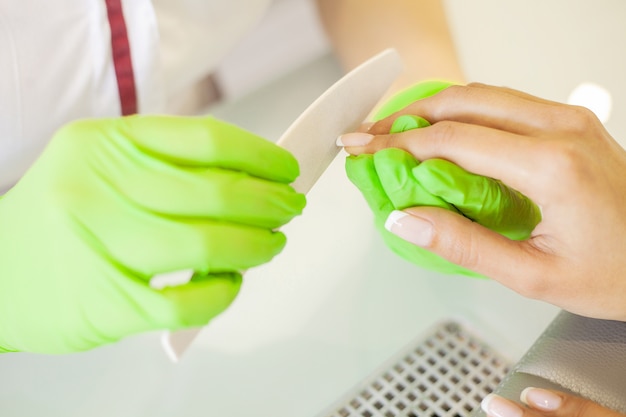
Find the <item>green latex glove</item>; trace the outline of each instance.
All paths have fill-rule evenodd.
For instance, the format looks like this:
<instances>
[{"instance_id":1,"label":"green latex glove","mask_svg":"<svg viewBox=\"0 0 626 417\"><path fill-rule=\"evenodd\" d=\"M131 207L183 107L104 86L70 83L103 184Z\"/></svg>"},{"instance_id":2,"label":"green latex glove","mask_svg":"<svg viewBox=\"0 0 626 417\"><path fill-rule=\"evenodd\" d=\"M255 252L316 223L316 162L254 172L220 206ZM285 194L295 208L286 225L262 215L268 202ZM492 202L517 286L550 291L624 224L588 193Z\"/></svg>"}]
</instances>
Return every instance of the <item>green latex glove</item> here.
<instances>
[{"instance_id":1,"label":"green latex glove","mask_svg":"<svg viewBox=\"0 0 626 417\"><path fill-rule=\"evenodd\" d=\"M441 272L479 277L480 275L451 263L435 254L409 243L386 230L384 224L391 211L417 206L434 206L454 211L512 239L526 239L541 219L539 208L526 197L497 180L470 173L450 162L436 159L420 162L403 150L389 148L376 153L348 157L346 161L346 171L349 178L361 191L373 212L376 224L388 246L402 257L425 268ZM398 111L414 101L435 94L451 84L436 81L417 84L393 97L381 107L374 120L379 120ZM408 130L430 126L426 120L417 116L406 115L396 118L389 133L400 133Z\"/></svg>"},{"instance_id":2,"label":"green latex glove","mask_svg":"<svg viewBox=\"0 0 626 417\"><path fill-rule=\"evenodd\" d=\"M272 143L236 127L211 118L184 118L149 116L134 116L125 118L79 121L66 126L56 134L43 154L18 184L0 200L0 350L57 353L80 351L118 340L128 335L156 329L178 329L203 325L226 308L237 295L241 282L241 271L268 261L283 249L286 240L283 234L274 230L301 213L306 199L288 186L299 174L297 161L288 152ZM148 285L154 274L193 268L196 273L189 284L156 290Z\"/></svg>"},{"instance_id":3,"label":"green latex glove","mask_svg":"<svg viewBox=\"0 0 626 417\"><path fill-rule=\"evenodd\" d=\"M404 108L416 101L422 99L432 96L452 85L450 82L438 80L430 80L415 84L395 94L379 107L372 119L376 121L383 119Z\"/></svg>"}]
</instances>

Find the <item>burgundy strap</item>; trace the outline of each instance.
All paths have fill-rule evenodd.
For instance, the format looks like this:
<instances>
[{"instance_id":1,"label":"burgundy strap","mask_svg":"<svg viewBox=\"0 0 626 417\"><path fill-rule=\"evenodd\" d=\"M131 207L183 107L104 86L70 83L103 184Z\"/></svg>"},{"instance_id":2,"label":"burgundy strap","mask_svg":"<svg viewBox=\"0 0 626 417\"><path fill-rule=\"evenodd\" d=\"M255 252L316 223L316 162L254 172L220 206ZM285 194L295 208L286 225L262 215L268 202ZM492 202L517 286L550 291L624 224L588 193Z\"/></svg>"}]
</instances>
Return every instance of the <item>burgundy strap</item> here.
<instances>
[{"instance_id":1,"label":"burgundy strap","mask_svg":"<svg viewBox=\"0 0 626 417\"><path fill-rule=\"evenodd\" d=\"M111 33L111 38L112 52L119 93L122 115L128 115L137 113L137 99L132 60L127 30L121 2L121 0L105 0Z\"/></svg>"}]
</instances>

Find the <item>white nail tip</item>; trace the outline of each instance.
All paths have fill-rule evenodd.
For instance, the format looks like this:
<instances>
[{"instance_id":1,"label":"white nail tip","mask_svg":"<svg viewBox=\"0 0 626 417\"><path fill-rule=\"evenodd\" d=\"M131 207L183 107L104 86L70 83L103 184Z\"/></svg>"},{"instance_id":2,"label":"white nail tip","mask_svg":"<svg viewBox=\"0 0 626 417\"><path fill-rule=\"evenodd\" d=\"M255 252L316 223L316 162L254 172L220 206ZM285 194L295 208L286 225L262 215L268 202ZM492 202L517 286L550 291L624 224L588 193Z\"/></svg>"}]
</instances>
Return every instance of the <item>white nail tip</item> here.
<instances>
[{"instance_id":1,"label":"white nail tip","mask_svg":"<svg viewBox=\"0 0 626 417\"><path fill-rule=\"evenodd\" d=\"M397 210L393 210L390 214L387 219L384 226L386 230L392 232L392 228L395 224L399 224L400 220L408 215L407 213Z\"/></svg>"},{"instance_id":2,"label":"white nail tip","mask_svg":"<svg viewBox=\"0 0 626 417\"><path fill-rule=\"evenodd\" d=\"M527 405L529 404L527 398L528 392L534 388L531 387L527 387L522 391L520 395L520 399L523 403Z\"/></svg>"},{"instance_id":3,"label":"white nail tip","mask_svg":"<svg viewBox=\"0 0 626 417\"><path fill-rule=\"evenodd\" d=\"M336 141L336 145L340 147L344 147L343 141L342 140L342 136L338 136L340 137L337 137Z\"/></svg>"},{"instance_id":4,"label":"white nail tip","mask_svg":"<svg viewBox=\"0 0 626 417\"><path fill-rule=\"evenodd\" d=\"M490 405L491 401L495 398L495 395L493 394L489 394L482 400L481 405L481 409L486 413L488 413L490 410Z\"/></svg>"}]
</instances>

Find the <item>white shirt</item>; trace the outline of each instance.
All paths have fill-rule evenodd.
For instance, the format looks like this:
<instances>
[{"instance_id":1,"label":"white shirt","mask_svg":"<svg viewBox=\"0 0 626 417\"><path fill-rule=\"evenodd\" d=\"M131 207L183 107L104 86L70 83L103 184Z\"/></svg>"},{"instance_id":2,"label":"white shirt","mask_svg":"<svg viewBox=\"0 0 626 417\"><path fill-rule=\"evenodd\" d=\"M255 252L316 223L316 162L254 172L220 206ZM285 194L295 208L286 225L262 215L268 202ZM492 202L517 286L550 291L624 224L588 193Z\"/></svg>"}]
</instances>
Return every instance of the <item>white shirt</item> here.
<instances>
[{"instance_id":1,"label":"white shirt","mask_svg":"<svg viewBox=\"0 0 626 417\"><path fill-rule=\"evenodd\" d=\"M104 0L0 0L0 195L10 188L34 162L56 130L65 123L79 118L120 116L120 107L117 86L111 53L110 30ZM124 0L123 4L132 56L139 109L142 113L165 112L168 99L209 73L232 46L262 14L272 0Z\"/></svg>"}]
</instances>

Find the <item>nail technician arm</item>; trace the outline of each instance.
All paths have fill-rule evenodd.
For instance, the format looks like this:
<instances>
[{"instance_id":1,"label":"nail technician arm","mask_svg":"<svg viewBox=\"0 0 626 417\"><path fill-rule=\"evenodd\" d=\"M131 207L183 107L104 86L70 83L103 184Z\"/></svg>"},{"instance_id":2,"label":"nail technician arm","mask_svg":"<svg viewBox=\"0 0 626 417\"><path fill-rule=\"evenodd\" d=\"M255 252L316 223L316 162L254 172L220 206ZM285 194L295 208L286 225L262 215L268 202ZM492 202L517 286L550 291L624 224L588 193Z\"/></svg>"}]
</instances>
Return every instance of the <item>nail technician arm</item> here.
<instances>
[{"instance_id":1,"label":"nail technician arm","mask_svg":"<svg viewBox=\"0 0 626 417\"><path fill-rule=\"evenodd\" d=\"M526 296L546 301L577 314L597 318L626 320L626 260L624 256L626 229L626 152L610 135L595 116L587 109L552 102L509 89L474 84L467 86L453 86L432 97L416 102L402 111L420 115L432 122L433 126L393 135L387 134L395 116L382 120L369 131L374 135L351 134L342 139L346 145L360 145L346 148L352 154L372 153L390 147L404 149L419 160L438 158L450 161L473 173L497 179L526 195L542 209L542 220L527 240L514 241L450 211L427 207L408 208L388 226L395 234L454 263L492 278Z\"/></svg>"},{"instance_id":2,"label":"nail technician arm","mask_svg":"<svg viewBox=\"0 0 626 417\"><path fill-rule=\"evenodd\" d=\"M514 402L492 394L486 397L481 404L481 407L488 417L601 417L625 417L625 415L601 406L591 401L560 392L529 387L522 392L520 400L527 406L525 407Z\"/></svg>"},{"instance_id":3,"label":"nail technician arm","mask_svg":"<svg viewBox=\"0 0 626 417\"><path fill-rule=\"evenodd\" d=\"M140 332L159 329L177 329L203 325L226 308L237 294L241 281L240 271L268 261L283 248L286 236L274 230L302 212L306 200L288 185L299 175L297 161L287 152L272 143L236 127L211 118L187 118L135 116L115 119L84 120L70 124L58 131L42 155L17 185L0 200L0 351L22 351L48 353L61 353L85 350ZM192 268L196 273L189 284L157 290L149 286L152 275Z\"/></svg>"},{"instance_id":4,"label":"nail technician arm","mask_svg":"<svg viewBox=\"0 0 626 417\"><path fill-rule=\"evenodd\" d=\"M419 81L430 79L442 79L458 82L464 82L464 76L456 54L454 43L447 21L443 4L438 0L421 1L407 0L317 0L320 17L339 60L346 70L352 69L369 57L387 48L394 47L401 55L405 68L404 72L390 90L390 92L401 90Z\"/></svg>"}]
</instances>

